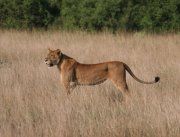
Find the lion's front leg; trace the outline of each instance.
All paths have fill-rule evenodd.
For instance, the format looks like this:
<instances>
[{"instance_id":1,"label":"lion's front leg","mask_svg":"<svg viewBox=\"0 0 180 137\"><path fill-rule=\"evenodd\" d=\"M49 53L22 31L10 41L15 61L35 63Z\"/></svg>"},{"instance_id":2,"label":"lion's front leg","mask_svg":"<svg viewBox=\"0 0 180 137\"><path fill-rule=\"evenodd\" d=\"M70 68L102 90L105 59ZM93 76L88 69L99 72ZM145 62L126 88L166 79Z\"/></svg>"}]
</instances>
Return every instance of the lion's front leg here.
<instances>
[{"instance_id":1,"label":"lion's front leg","mask_svg":"<svg viewBox=\"0 0 180 137\"><path fill-rule=\"evenodd\" d=\"M70 83L69 81L65 81L63 80L62 82L63 86L67 93L68 96L70 93L70 88L71 90Z\"/></svg>"},{"instance_id":2,"label":"lion's front leg","mask_svg":"<svg viewBox=\"0 0 180 137\"><path fill-rule=\"evenodd\" d=\"M74 90L75 87L76 89L77 83L75 82L70 82L70 89L73 90Z\"/></svg>"},{"instance_id":3,"label":"lion's front leg","mask_svg":"<svg viewBox=\"0 0 180 137\"><path fill-rule=\"evenodd\" d=\"M63 73L65 74L61 76L61 81L65 90L66 90L68 96L70 93L71 89L73 89L77 86L76 85L75 83L72 84L70 72L69 74L65 73Z\"/></svg>"},{"instance_id":4,"label":"lion's front leg","mask_svg":"<svg viewBox=\"0 0 180 137\"><path fill-rule=\"evenodd\" d=\"M67 93L68 96L70 94L73 89L74 91L74 88L78 85L74 82L65 81L67 82L64 83L64 87Z\"/></svg>"},{"instance_id":5,"label":"lion's front leg","mask_svg":"<svg viewBox=\"0 0 180 137\"><path fill-rule=\"evenodd\" d=\"M67 93L68 96L70 93L70 80L68 75L61 74L61 82L64 88Z\"/></svg>"}]
</instances>

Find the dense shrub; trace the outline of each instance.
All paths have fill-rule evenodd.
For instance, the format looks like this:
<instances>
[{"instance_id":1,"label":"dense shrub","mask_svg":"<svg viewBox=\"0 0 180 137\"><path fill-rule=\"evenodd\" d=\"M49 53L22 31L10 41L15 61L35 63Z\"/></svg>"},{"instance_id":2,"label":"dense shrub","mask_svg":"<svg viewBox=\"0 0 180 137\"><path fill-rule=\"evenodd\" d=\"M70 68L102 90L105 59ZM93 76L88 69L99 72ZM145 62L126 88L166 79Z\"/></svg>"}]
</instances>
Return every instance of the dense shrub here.
<instances>
[{"instance_id":1,"label":"dense shrub","mask_svg":"<svg viewBox=\"0 0 180 137\"><path fill-rule=\"evenodd\" d=\"M1 0L0 3L0 27L11 28L40 28L38 27L46 28L53 23L58 16L60 16L60 9L59 4L56 3L52 1L46 0Z\"/></svg>"},{"instance_id":2,"label":"dense shrub","mask_svg":"<svg viewBox=\"0 0 180 137\"><path fill-rule=\"evenodd\" d=\"M34 28L42 28L55 27L72 30L77 29L87 30L90 31L94 30L98 31L107 29L114 32L118 30L137 31L143 30L144 31L154 31L158 32L165 31L179 31L180 27L180 0L127 0L67 0L0 0L0 28L15 28L19 29Z\"/></svg>"}]
</instances>

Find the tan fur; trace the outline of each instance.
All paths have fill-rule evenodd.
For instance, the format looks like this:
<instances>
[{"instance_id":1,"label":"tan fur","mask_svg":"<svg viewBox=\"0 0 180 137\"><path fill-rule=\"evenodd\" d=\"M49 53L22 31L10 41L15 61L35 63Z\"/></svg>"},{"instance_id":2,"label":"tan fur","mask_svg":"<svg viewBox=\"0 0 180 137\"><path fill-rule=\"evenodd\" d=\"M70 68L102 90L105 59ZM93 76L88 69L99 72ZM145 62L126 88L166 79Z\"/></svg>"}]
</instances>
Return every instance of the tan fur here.
<instances>
[{"instance_id":1,"label":"tan fur","mask_svg":"<svg viewBox=\"0 0 180 137\"><path fill-rule=\"evenodd\" d=\"M128 71L133 78L139 82L146 84L150 84L155 83L159 81L159 77L155 77L155 81L150 82L146 82L139 79L133 74L131 70L125 63L117 61L106 62L97 64L82 64L78 62L74 59L62 53L59 49L55 50L50 50L49 48L49 52L45 61L48 66L52 66L57 65L58 68L60 72L61 78L61 82L69 95L70 93L70 89L76 87L76 85L94 85L99 84L103 82L108 79L112 81L117 88L125 95L129 95L128 86L127 88L126 79L126 71Z\"/></svg>"}]
</instances>

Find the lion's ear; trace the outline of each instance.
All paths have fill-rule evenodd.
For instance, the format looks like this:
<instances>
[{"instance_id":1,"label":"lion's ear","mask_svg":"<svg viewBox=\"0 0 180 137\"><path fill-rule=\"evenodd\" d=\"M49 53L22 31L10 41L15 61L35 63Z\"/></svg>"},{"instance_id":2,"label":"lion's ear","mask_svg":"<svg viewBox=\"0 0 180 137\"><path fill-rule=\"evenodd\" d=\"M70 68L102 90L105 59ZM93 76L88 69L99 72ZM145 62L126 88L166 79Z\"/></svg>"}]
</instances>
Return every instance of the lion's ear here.
<instances>
[{"instance_id":1,"label":"lion's ear","mask_svg":"<svg viewBox=\"0 0 180 137\"><path fill-rule=\"evenodd\" d=\"M61 50L59 49L56 50L56 51L59 56L61 54Z\"/></svg>"}]
</instances>

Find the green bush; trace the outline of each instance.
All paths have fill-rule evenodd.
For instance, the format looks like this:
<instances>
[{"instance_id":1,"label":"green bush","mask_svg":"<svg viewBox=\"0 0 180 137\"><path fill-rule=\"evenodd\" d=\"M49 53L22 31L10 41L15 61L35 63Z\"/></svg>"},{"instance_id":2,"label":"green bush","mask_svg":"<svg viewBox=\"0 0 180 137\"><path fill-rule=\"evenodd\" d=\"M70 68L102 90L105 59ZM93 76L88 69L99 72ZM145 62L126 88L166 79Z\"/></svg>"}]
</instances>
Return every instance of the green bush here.
<instances>
[{"instance_id":1,"label":"green bush","mask_svg":"<svg viewBox=\"0 0 180 137\"><path fill-rule=\"evenodd\" d=\"M29 29L36 28L43 28L47 29L51 27L55 27L63 29L74 30L81 30L96 31L109 30L114 32L119 30L134 31L149 31L153 32L176 31L180 30L180 0L127 0L66 0L0 0L0 27L3 28Z\"/></svg>"}]
</instances>

